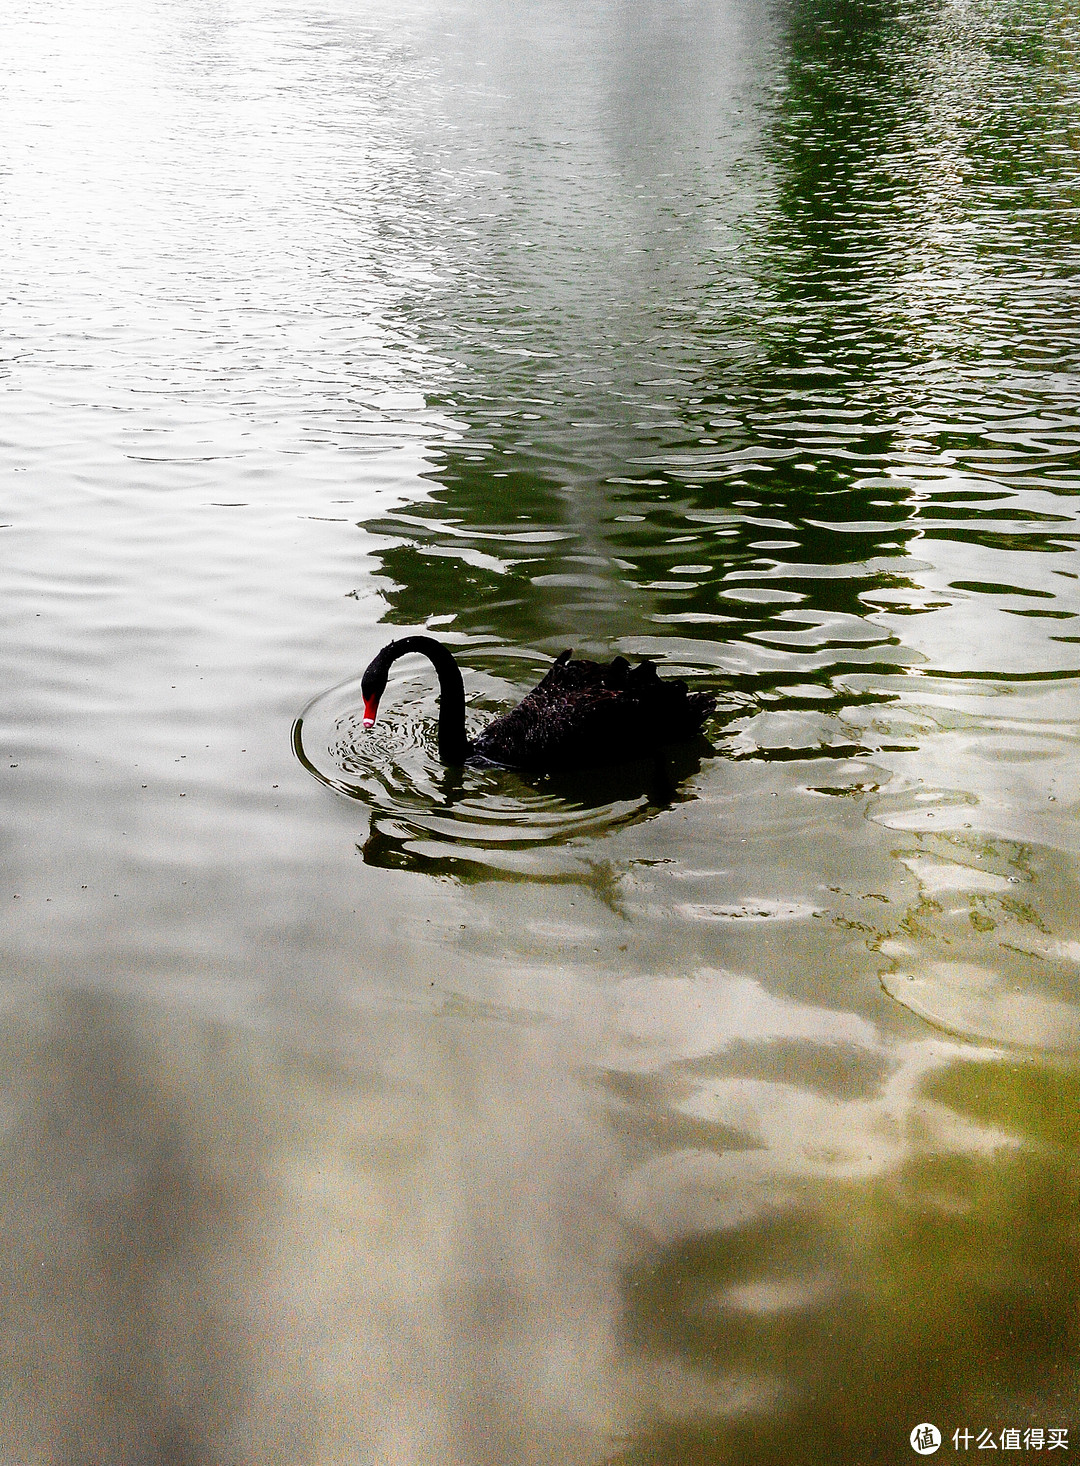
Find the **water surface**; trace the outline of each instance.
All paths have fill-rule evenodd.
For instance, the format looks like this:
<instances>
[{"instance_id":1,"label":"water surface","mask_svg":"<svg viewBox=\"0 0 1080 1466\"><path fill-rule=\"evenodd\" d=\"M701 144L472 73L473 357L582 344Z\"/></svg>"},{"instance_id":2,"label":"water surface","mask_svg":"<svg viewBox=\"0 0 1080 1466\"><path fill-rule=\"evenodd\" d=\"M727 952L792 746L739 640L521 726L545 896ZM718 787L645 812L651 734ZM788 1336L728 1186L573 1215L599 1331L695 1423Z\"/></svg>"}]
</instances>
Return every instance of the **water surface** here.
<instances>
[{"instance_id":1,"label":"water surface","mask_svg":"<svg viewBox=\"0 0 1080 1466\"><path fill-rule=\"evenodd\" d=\"M1080 1428L1077 1217L1080 492L1080 21L1069 4L710 0L497 6L486 1L14 3L0 65L3 465L3 977L0 1394L4 1449L21 1462L679 1463L907 1461L914 1424L953 1430ZM560 650L648 657L718 698L707 750L673 750L662 767L556 779L438 766L431 671L399 662L374 735L358 727L357 675L384 640L423 629L451 643L463 665L474 727L521 696Z\"/></svg>"}]
</instances>

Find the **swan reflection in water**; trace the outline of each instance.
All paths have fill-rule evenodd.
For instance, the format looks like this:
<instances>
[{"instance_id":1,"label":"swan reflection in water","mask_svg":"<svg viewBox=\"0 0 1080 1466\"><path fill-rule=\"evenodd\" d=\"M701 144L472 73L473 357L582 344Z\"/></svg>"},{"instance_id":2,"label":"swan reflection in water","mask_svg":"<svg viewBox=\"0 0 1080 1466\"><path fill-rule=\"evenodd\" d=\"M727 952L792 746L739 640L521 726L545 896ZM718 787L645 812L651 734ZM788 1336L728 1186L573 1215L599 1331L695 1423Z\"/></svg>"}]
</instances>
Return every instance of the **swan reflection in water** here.
<instances>
[{"instance_id":1,"label":"swan reflection in water","mask_svg":"<svg viewBox=\"0 0 1080 1466\"><path fill-rule=\"evenodd\" d=\"M370 808L371 830L360 851L368 864L457 874L559 876L578 864L567 848L652 816L694 792L682 788L715 750L699 730L716 703L712 693L692 693L681 680L660 678L651 662L634 668L621 656L606 664L560 656L537 687L515 708L475 733L467 727L464 683L451 651L433 638L415 636L389 643L367 667L358 688L356 678L313 699L296 721L292 734L297 757L321 782ZM429 657L440 676L440 701L437 740L434 748L429 709L400 687L387 716L375 722L391 664L414 650Z\"/></svg>"}]
</instances>

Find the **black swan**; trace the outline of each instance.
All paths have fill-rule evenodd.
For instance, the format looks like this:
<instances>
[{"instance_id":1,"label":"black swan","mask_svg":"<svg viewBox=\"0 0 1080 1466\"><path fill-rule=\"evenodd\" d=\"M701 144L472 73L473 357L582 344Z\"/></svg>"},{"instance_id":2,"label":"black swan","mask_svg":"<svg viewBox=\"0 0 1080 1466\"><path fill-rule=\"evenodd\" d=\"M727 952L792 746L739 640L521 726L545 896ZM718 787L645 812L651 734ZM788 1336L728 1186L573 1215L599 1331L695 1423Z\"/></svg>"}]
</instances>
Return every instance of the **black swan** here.
<instances>
[{"instance_id":1,"label":"black swan","mask_svg":"<svg viewBox=\"0 0 1080 1466\"><path fill-rule=\"evenodd\" d=\"M607 663L571 659L571 651L562 652L540 683L511 711L495 720L472 742L465 730L465 695L461 673L449 648L432 638L416 634L390 643L379 652L363 673L364 727L373 726L392 662L414 651L431 659L440 682L439 755L444 764L484 763L535 770L571 769L634 759L655 753L661 746L696 736L716 700L709 693L690 693L682 680L660 680L654 665L644 661L634 668L621 656Z\"/></svg>"}]
</instances>

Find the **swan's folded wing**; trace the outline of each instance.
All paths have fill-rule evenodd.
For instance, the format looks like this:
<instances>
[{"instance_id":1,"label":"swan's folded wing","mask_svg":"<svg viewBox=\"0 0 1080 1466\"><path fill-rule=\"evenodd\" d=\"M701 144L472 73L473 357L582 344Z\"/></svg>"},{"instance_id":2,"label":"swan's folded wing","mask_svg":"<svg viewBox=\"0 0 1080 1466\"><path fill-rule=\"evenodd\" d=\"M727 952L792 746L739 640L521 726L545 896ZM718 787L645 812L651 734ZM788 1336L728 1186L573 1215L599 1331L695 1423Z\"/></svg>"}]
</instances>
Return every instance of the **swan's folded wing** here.
<instances>
[{"instance_id":1,"label":"swan's folded wing","mask_svg":"<svg viewBox=\"0 0 1080 1466\"><path fill-rule=\"evenodd\" d=\"M647 756L666 744L691 738L697 734L715 699L708 694L689 694L684 681L660 679L651 663L631 671L624 658L610 664L560 660L519 706L490 725L475 742L475 753L484 759L514 767L550 770L618 762Z\"/></svg>"}]
</instances>

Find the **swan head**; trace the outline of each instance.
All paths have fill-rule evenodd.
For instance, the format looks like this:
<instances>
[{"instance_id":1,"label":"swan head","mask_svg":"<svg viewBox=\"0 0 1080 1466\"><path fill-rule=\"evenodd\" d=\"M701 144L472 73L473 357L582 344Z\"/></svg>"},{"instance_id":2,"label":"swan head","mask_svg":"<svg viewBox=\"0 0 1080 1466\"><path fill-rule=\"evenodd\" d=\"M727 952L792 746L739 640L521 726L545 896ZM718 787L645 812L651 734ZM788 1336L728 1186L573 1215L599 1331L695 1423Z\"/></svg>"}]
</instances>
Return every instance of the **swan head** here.
<instances>
[{"instance_id":1,"label":"swan head","mask_svg":"<svg viewBox=\"0 0 1080 1466\"><path fill-rule=\"evenodd\" d=\"M390 659L386 658L384 654L390 648L384 648L382 652L373 660L364 672L361 682L361 689L364 705L363 724L366 729L372 727L376 721L379 703L387 684Z\"/></svg>"}]
</instances>

